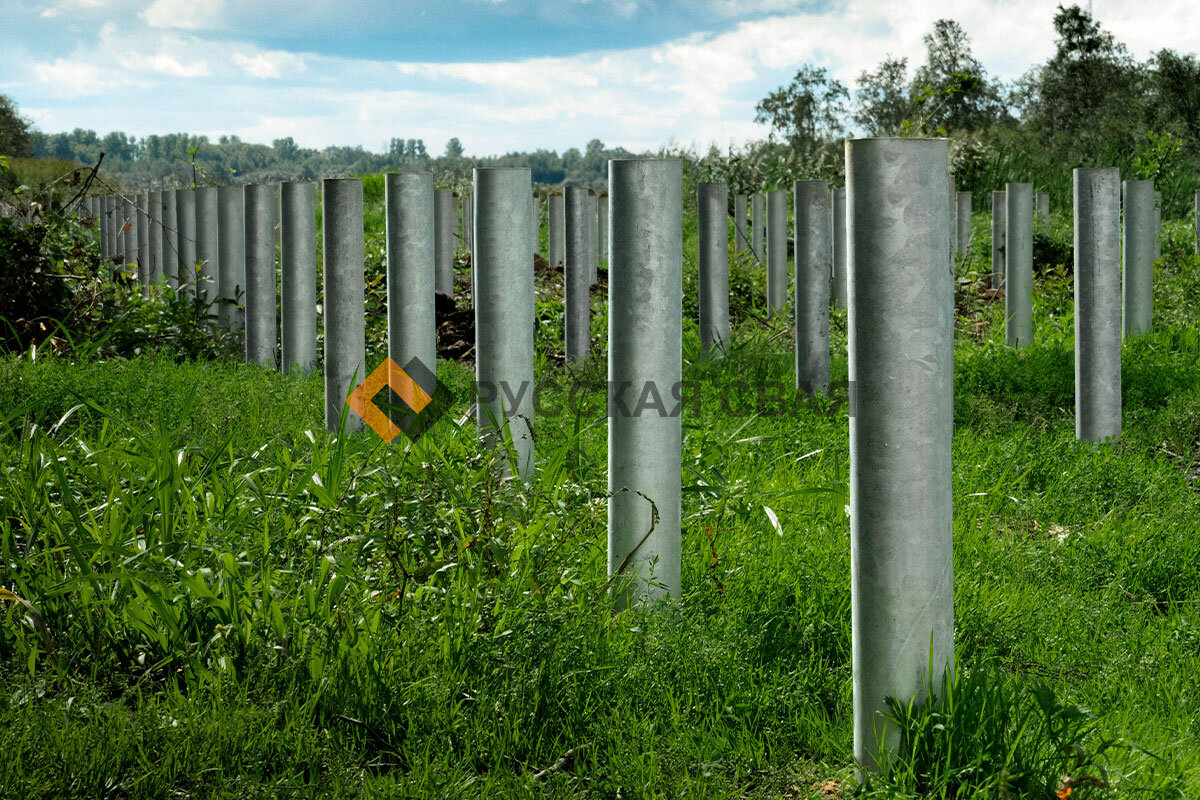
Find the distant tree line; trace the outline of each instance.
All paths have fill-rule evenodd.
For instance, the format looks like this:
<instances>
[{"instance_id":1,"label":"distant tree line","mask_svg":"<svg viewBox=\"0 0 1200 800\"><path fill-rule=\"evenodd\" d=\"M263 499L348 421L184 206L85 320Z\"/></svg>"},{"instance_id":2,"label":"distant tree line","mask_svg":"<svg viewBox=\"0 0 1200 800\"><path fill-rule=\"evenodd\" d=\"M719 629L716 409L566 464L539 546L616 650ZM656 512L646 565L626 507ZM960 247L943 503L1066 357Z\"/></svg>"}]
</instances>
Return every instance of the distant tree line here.
<instances>
[{"instance_id":1,"label":"distant tree line","mask_svg":"<svg viewBox=\"0 0 1200 800\"><path fill-rule=\"evenodd\" d=\"M78 128L68 133L48 134L29 130L25 149L35 157L71 159L93 165L103 151L105 169L130 185L149 184L167 178L183 184L287 180L312 180L337 175L353 175L412 168L428 169L440 176L461 177L477 166L529 166L533 181L540 184L582 183L598 184L604 181L607 159L634 155L623 148L609 149L597 138L588 142L583 152L573 147L560 154L549 149L479 158L467 156L458 137L449 139L441 156L430 155L423 138L392 138L385 153L374 153L360 146L332 146L320 149L302 147L291 137L276 139L269 145L244 142L236 135L221 136L215 143L207 137L183 133L134 137L118 131L101 136L94 131Z\"/></svg>"}]
</instances>

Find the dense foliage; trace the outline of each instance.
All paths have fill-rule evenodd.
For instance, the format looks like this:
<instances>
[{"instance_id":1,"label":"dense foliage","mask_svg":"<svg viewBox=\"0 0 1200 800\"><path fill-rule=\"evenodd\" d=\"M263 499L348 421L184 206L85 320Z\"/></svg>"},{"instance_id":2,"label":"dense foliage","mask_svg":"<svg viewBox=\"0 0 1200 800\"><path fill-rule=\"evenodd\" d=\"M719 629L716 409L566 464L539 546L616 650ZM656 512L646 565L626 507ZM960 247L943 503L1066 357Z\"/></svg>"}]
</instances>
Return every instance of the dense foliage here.
<instances>
[{"instance_id":1,"label":"dense foliage","mask_svg":"<svg viewBox=\"0 0 1200 800\"><path fill-rule=\"evenodd\" d=\"M1162 49L1144 63L1136 62L1117 39L1079 6L1059 7L1052 20L1056 35L1055 54L1008 85L990 76L971 50L970 38L956 21L940 19L925 38L926 60L911 70L906 59L890 57L859 75L852 95L823 69L805 64L791 83L771 93L758 105L758 120L772 124L772 139L723 153L713 150L706 157L712 175L746 191L787 186L794 179L813 177L841 181L844 154L841 139L850 120L857 135L950 136L957 188L975 192L978 210L985 210L989 192L1007 181L1031 181L1050 194L1054 207L1070 205L1071 171L1074 167L1117 166L1130 179L1155 180L1163 194L1164 214L1176 217L1191 212L1195 190L1200 187L1200 65L1195 56Z\"/></svg>"}]
</instances>

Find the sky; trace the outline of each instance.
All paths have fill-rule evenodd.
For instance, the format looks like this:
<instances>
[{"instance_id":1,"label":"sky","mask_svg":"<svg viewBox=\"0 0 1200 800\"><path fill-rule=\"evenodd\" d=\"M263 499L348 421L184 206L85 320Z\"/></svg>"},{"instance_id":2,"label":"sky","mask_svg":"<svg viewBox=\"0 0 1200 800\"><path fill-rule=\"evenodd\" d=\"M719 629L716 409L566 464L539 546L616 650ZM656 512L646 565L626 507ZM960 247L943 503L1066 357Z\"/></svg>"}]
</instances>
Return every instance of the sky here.
<instances>
[{"instance_id":1,"label":"sky","mask_svg":"<svg viewBox=\"0 0 1200 800\"><path fill-rule=\"evenodd\" d=\"M585 146L592 138L641 153L669 143L700 148L735 145L766 136L768 129L753 122L755 103L806 64L822 66L848 85L888 55L907 57L911 67L923 62L923 37L940 16L957 19L971 37L975 54L991 75L1010 81L1053 53L1052 18L1059 0L902 0L364 0L263 2L259 0L0 0L0 91L16 99L23 114L45 133L88 127L98 132L228 134L259 143L291 135L301 146L357 145L384 152L391 137L423 139L431 153L442 153L448 138L458 137L470 155ZM1095 17L1140 59L1163 47L1194 53L1200 15L1198 0L1093 0Z\"/></svg>"}]
</instances>

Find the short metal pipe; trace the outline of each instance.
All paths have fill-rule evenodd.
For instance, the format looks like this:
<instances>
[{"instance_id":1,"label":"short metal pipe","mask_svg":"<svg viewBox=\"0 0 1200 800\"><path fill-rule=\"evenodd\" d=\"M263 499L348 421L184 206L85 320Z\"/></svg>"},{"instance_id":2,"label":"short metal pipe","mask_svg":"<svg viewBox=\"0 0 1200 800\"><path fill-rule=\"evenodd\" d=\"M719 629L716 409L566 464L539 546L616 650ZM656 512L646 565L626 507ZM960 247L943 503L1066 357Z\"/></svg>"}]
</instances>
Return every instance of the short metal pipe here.
<instances>
[{"instance_id":1,"label":"short metal pipe","mask_svg":"<svg viewBox=\"0 0 1200 800\"><path fill-rule=\"evenodd\" d=\"M885 721L886 698L922 702L952 666L954 654L952 488L954 280L950 265L947 140L891 139L848 140L846 149L849 261L850 490L853 713L854 756L863 772L884 772L900 741L899 730Z\"/></svg>"},{"instance_id":2,"label":"short metal pipe","mask_svg":"<svg viewBox=\"0 0 1200 800\"><path fill-rule=\"evenodd\" d=\"M589 239L590 233L587 217L590 204L588 190L581 186L568 186L565 191L564 324L564 354L567 362L573 362L587 356L590 348L590 301L591 269L589 261L591 254Z\"/></svg>"},{"instance_id":3,"label":"short metal pipe","mask_svg":"<svg viewBox=\"0 0 1200 800\"><path fill-rule=\"evenodd\" d=\"M1006 208L1006 195L1004 190L992 191L992 221L991 264L992 268L991 277L991 288L997 290L1004 290L1005 260Z\"/></svg>"},{"instance_id":4,"label":"short metal pipe","mask_svg":"<svg viewBox=\"0 0 1200 800\"><path fill-rule=\"evenodd\" d=\"M848 302L848 278L847 269L848 251L847 228L847 191L844 186L834 188L832 194L832 230L833 264L832 293L838 309L846 310Z\"/></svg>"},{"instance_id":5,"label":"short metal pipe","mask_svg":"<svg viewBox=\"0 0 1200 800\"><path fill-rule=\"evenodd\" d=\"M245 355L247 363L265 367L275 367L276 361L277 327L276 310L277 306L275 226L276 214L276 187L271 184L251 184L245 186L243 192L245 255Z\"/></svg>"},{"instance_id":6,"label":"short metal pipe","mask_svg":"<svg viewBox=\"0 0 1200 800\"><path fill-rule=\"evenodd\" d=\"M783 190L772 190L767 193L767 287L768 315L773 316L779 314L786 305L788 289L787 216L787 192Z\"/></svg>"},{"instance_id":7,"label":"short metal pipe","mask_svg":"<svg viewBox=\"0 0 1200 800\"><path fill-rule=\"evenodd\" d=\"M1123 301L1123 336L1127 338L1148 331L1152 324L1153 295L1154 183L1150 181L1125 181L1123 185L1123 281L1122 285Z\"/></svg>"},{"instance_id":8,"label":"short metal pipe","mask_svg":"<svg viewBox=\"0 0 1200 800\"><path fill-rule=\"evenodd\" d=\"M317 366L316 281L316 248L315 185L311 183L288 183L281 184L280 205L282 219L280 235L281 267L281 365L284 373L313 370Z\"/></svg>"},{"instance_id":9,"label":"short metal pipe","mask_svg":"<svg viewBox=\"0 0 1200 800\"><path fill-rule=\"evenodd\" d=\"M220 304L219 317L222 327L228 330L243 330L245 325L246 257L246 243L244 190L242 186L227 186L220 188L218 196L219 206L219 265L218 288Z\"/></svg>"},{"instance_id":10,"label":"short metal pipe","mask_svg":"<svg viewBox=\"0 0 1200 800\"><path fill-rule=\"evenodd\" d=\"M564 263L565 241L565 195L560 192L554 192L548 198L548 259L551 267L558 267Z\"/></svg>"},{"instance_id":11,"label":"short metal pipe","mask_svg":"<svg viewBox=\"0 0 1200 800\"><path fill-rule=\"evenodd\" d=\"M1020 347L1032 343L1034 331L1033 310L1032 240L1033 234L1033 194L1032 183L1006 183L1005 284L1005 337L1007 346Z\"/></svg>"},{"instance_id":12,"label":"short metal pipe","mask_svg":"<svg viewBox=\"0 0 1200 800\"><path fill-rule=\"evenodd\" d=\"M448 297L454 297L454 243L452 218L457 217L454 208L453 191L446 189L436 189L435 194L434 219L435 237L435 262L436 266L435 281L436 293Z\"/></svg>"},{"instance_id":13,"label":"short metal pipe","mask_svg":"<svg viewBox=\"0 0 1200 800\"><path fill-rule=\"evenodd\" d=\"M178 285L183 295L194 298L196 281L196 197L194 189L186 188L176 191L178 242L177 275Z\"/></svg>"},{"instance_id":14,"label":"short metal pipe","mask_svg":"<svg viewBox=\"0 0 1200 800\"><path fill-rule=\"evenodd\" d=\"M737 253L750 248L748 220L748 196L743 194L735 194L734 199L734 248Z\"/></svg>"},{"instance_id":15,"label":"short metal pipe","mask_svg":"<svg viewBox=\"0 0 1200 800\"><path fill-rule=\"evenodd\" d=\"M831 196L825 180L804 180L794 182L795 252L795 384L797 389L809 395L828 394L830 378L830 355L829 332L832 256Z\"/></svg>"},{"instance_id":16,"label":"short metal pipe","mask_svg":"<svg viewBox=\"0 0 1200 800\"><path fill-rule=\"evenodd\" d=\"M1037 219L1041 228L1045 230L1049 228L1050 220L1050 215L1049 194L1046 192L1037 192L1036 197L1035 204Z\"/></svg>"},{"instance_id":17,"label":"short metal pipe","mask_svg":"<svg viewBox=\"0 0 1200 800\"><path fill-rule=\"evenodd\" d=\"M358 179L325 179L322 183L323 295L325 413L326 429L336 433L349 394L367 377L365 358L364 245L362 181ZM354 412L347 412L345 433L361 430L364 422Z\"/></svg>"},{"instance_id":18,"label":"short metal pipe","mask_svg":"<svg viewBox=\"0 0 1200 800\"><path fill-rule=\"evenodd\" d=\"M961 255L969 253L971 245L972 225L972 191L957 191L956 196L956 208L957 212L956 225L956 254Z\"/></svg>"},{"instance_id":19,"label":"short metal pipe","mask_svg":"<svg viewBox=\"0 0 1200 800\"><path fill-rule=\"evenodd\" d=\"M196 260L198 265L196 290L198 298L207 306L211 306L218 298L219 286L219 207L217 187L199 187L195 190L196 202L195 210L196 222Z\"/></svg>"},{"instance_id":20,"label":"short metal pipe","mask_svg":"<svg viewBox=\"0 0 1200 800\"><path fill-rule=\"evenodd\" d=\"M388 173L385 178L388 356L431 397L436 393L436 383L428 380L436 375L435 260L435 235L434 216L435 194L433 174L426 172Z\"/></svg>"},{"instance_id":21,"label":"short metal pipe","mask_svg":"<svg viewBox=\"0 0 1200 800\"><path fill-rule=\"evenodd\" d=\"M1121 211L1120 176L1118 168L1074 169L1074 255L1076 436L1080 441L1095 442L1120 436L1122 420L1121 358L1121 260L1120 219Z\"/></svg>"},{"instance_id":22,"label":"short metal pipe","mask_svg":"<svg viewBox=\"0 0 1200 800\"><path fill-rule=\"evenodd\" d=\"M534 273L529 251L533 215L528 213L532 183L529 168L476 168L474 174L476 240L473 260L478 298L475 304L477 404L477 427L484 446L493 448L510 440L519 478L527 482L533 477L535 451L532 437L534 378ZM508 457L500 463L501 471L507 473Z\"/></svg>"},{"instance_id":23,"label":"short metal pipe","mask_svg":"<svg viewBox=\"0 0 1200 800\"><path fill-rule=\"evenodd\" d=\"M681 498L682 284L682 167L678 160L632 159L609 161L609 189L611 200L611 261L609 273L608 454L609 500L608 539L608 572L614 579L613 592L617 606L681 596Z\"/></svg>"}]
</instances>

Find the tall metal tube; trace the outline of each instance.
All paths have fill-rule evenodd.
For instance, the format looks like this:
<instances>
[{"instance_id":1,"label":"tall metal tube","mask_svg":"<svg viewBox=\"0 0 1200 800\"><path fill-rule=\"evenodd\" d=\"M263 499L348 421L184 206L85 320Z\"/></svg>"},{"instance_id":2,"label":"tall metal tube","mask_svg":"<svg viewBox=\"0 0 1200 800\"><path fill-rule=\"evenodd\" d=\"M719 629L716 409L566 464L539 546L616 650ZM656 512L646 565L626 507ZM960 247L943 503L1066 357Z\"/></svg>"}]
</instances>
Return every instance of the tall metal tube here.
<instances>
[{"instance_id":1,"label":"tall metal tube","mask_svg":"<svg viewBox=\"0 0 1200 800\"><path fill-rule=\"evenodd\" d=\"M1155 190L1154 195L1154 232L1153 261L1156 262L1161 259L1162 229L1162 199L1161 192Z\"/></svg>"},{"instance_id":2,"label":"tall metal tube","mask_svg":"<svg viewBox=\"0 0 1200 800\"><path fill-rule=\"evenodd\" d=\"M680 595L681 472L682 302L682 170L680 161L655 159L610 160L608 182L611 200L611 262L609 276L609 428L608 432L609 484L608 573L618 577L613 589L618 606Z\"/></svg>"},{"instance_id":3,"label":"tall metal tube","mask_svg":"<svg viewBox=\"0 0 1200 800\"><path fill-rule=\"evenodd\" d=\"M1038 192L1036 195L1036 214L1040 227L1044 230L1049 228L1050 220L1049 194L1046 192Z\"/></svg>"},{"instance_id":4,"label":"tall metal tube","mask_svg":"<svg viewBox=\"0 0 1200 800\"><path fill-rule=\"evenodd\" d=\"M113 246L112 205L112 196L101 196L100 201L100 248L101 258L106 262L111 258Z\"/></svg>"},{"instance_id":5,"label":"tall metal tube","mask_svg":"<svg viewBox=\"0 0 1200 800\"><path fill-rule=\"evenodd\" d=\"M436 374L435 265L435 241L434 218L435 195L433 175L427 172L387 173L385 180L387 275L388 354L432 398L437 385L425 385L421 381ZM406 369L415 358L424 369L413 371Z\"/></svg>"},{"instance_id":6,"label":"tall metal tube","mask_svg":"<svg viewBox=\"0 0 1200 800\"><path fill-rule=\"evenodd\" d=\"M149 296L151 279L150 221L149 208L149 195L147 191L136 194L137 238L137 253L138 277L143 296Z\"/></svg>"},{"instance_id":7,"label":"tall metal tube","mask_svg":"<svg viewBox=\"0 0 1200 800\"><path fill-rule=\"evenodd\" d=\"M532 197L531 214L531 219L532 227L531 231L532 251L535 255L539 253L540 247L540 206L539 199L535 193Z\"/></svg>"},{"instance_id":8,"label":"tall metal tube","mask_svg":"<svg viewBox=\"0 0 1200 800\"><path fill-rule=\"evenodd\" d=\"M246 242L244 192L243 186L228 186L220 188L218 196L219 208L219 265L218 288L220 301L219 318L223 327L228 330L242 330L245 324L244 297L246 289Z\"/></svg>"},{"instance_id":9,"label":"tall metal tube","mask_svg":"<svg viewBox=\"0 0 1200 800\"><path fill-rule=\"evenodd\" d=\"M832 194L832 240L833 264L832 294L838 309L846 309L848 301L848 278L847 269L848 251L847 228L847 191L845 187L834 187Z\"/></svg>"},{"instance_id":10,"label":"tall metal tube","mask_svg":"<svg viewBox=\"0 0 1200 800\"><path fill-rule=\"evenodd\" d=\"M595 286L598 282L598 262L599 258L598 243L598 198L593 190L588 189L587 198L587 207L585 218L587 222L588 234L587 239L588 251L587 260L589 275L589 286Z\"/></svg>"},{"instance_id":11,"label":"tall metal tube","mask_svg":"<svg viewBox=\"0 0 1200 800\"><path fill-rule=\"evenodd\" d=\"M177 190L163 190L161 208L162 219L161 234L162 270L164 279L168 287L174 290L178 289L179 261L177 195Z\"/></svg>"},{"instance_id":12,"label":"tall metal tube","mask_svg":"<svg viewBox=\"0 0 1200 800\"><path fill-rule=\"evenodd\" d=\"M282 219L280 228L281 272L281 363L284 373L313 370L317 366L316 281L315 185L311 183L283 183L281 187L280 204Z\"/></svg>"},{"instance_id":13,"label":"tall metal tube","mask_svg":"<svg viewBox=\"0 0 1200 800\"><path fill-rule=\"evenodd\" d=\"M462 204L463 236L468 253L473 249L473 201L469 192L463 196Z\"/></svg>"},{"instance_id":14,"label":"tall metal tube","mask_svg":"<svg viewBox=\"0 0 1200 800\"><path fill-rule=\"evenodd\" d=\"M822 180L803 180L794 183L795 249L795 352L796 388L810 395L829 392L830 372L829 329L832 253L831 199L827 183Z\"/></svg>"},{"instance_id":15,"label":"tall metal tube","mask_svg":"<svg viewBox=\"0 0 1200 800\"><path fill-rule=\"evenodd\" d=\"M210 305L218 298L220 268L218 194L217 187L200 187L195 190L196 198L196 257L198 265L196 295Z\"/></svg>"},{"instance_id":16,"label":"tall metal tube","mask_svg":"<svg viewBox=\"0 0 1200 800\"><path fill-rule=\"evenodd\" d=\"M787 229L787 192L783 190L772 190L767 193L767 288L768 314L773 316L781 312L786 304L788 289Z\"/></svg>"},{"instance_id":17,"label":"tall metal tube","mask_svg":"<svg viewBox=\"0 0 1200 800\"><path fill-rule=\"evenodd\" d=\"M590 204L588 190L580 186L568 186L565 190L564 326L564 353L567 362L572 362L587 356L590 348L590 297L591 275L590 259L591 251L589 240L590 228L587 218Z\"/></svg>"},{"instance_id":18,"label":"tall metal tube","mask_svg":"<svg viewBox=\"0 0 1200 800\"><path fill-rule=\"evenodd\" d=\"M475 305L477 385L480 395L477 407L477 426L484 445L495 447L501 440L501 431L507 427L515 455L517 475L526 482L533 476L535 454L532 433L534 380L533 349L534 309L534 286L533 263L529 251L533 215L528 213L532 186L529 168L476 168L474 174L476 241L473 257L478 295ZM509 463L504 459L502 469Z\"/></svg>"},{"instance_id":19,"label":"tall metal tube","mask_svg":"<svg viewBox=\"0 0 1200 800\"><path fill-rule=\"evenodd\" d=\"M135 203L126 197L121 197L121 214L118 220L121 232L121 254L124 271L129 272L132 267L134 277L140 279L140 275L137 270L137 215Z\"/></svg>"},{"instance_id":20,"label":"tall metal tube","mask_svg":"<svg viewBox=\"0 0 1200 800\"><path fill-rule=\"evenodd\" d=\"M598 226L598 236L599 260L607 265L610 259L608 235L609 231L609 205L608 194L605 190L598 194L598 209L599 213Z\"/></svg>"},{"instance_id":21,"label":"tall metal tube","mask_svg":"<svg viewBox=\"0 0 1200 800\"><path fill-rule=\"evenodd\" d=\"M949 153L947 140L869 139L846 142L849 261L850 488L854 754L864 772L884 769L900 739L898 731L884 720L885 698L923 700L929 685L937 686L954 659L952 484L954 282L947 234L951 221L947 198ZM882 753L877 747L876 730L884 731Z\"/></svg>"},{"instance_id":22,"label":"tall metal tube","mask_svg":"<svg viewBox=\"0 0 1200 800\"><path fill-rule=\"evenodd\" d=\"M435 279L436 293L448 297L454 297L454 243L451 218L455 216L453 194L451 190L437 189L435 193L434 221L435 233L435 260L436 268Z\"/></svg>"},{"instance_id":23,"label":"tall metal tube","mask_svg":"<svg viewBox=\"0 0 1200 800\"><path fill-rule=\"evenodd\" d=\"M755 193L751 198L751 249L755 258L760 264L764 264L764 221L765 217L764 200L762 193Z\"/></svg>"},{"instance_id":24,"label":"tall metal tube","mask_svg":"<svg viewBox=\"0 0 1200 800\"><path fill-rule=\"evenodd\" d=\"M1006 188L1005 283L1006 345L1018 348L1032 343L1034 331L1033 310L1032 238L1033 234L1033 196L1032 183L1007 183Z\"/></svg>"},{"instance_id":25,"label":"tall metal tube","mask_svg":"<svg viewBox=\"0 0 1200 800\"><path fill-rule=\"evenodd\" d=\"M1121 348L1120 176L1117 168L1074 170L1074 248L1076 435L1078 440L1090 442L1119 437L1122 423Z\"/></svg>"},{"instance_id":26,"label":"tall metal tube","mask_svg":"<svg viewBox=\"0 0 1200 800\"><path fill-rule=\"evenodd\" d=\"M1195 243L1195 253L1200 255L1200 190L1197 189L1194 200L1194 221Z\"/></svg>"},{"instance_id":27,"label":"tall metal tube","mask_svg":"<svg viewBox=\"0 0 1200 800\"><path fill-rule=\"evenodd\" d=\"M195 297L197 251L196 246L196 197L194 189L187 188L176 191L178 235L177 233L178 255L177 264L178 268L177 281L182 293L188 297Z\"/></svg>"},{"instance_id":28,"label":"tall metal tube","mask_svg":"<svg viewBox=\"0 0 1200 800\"><path fill-rule=\"evenodd\" d=\"M703 356L721 357L728 354L730 328L729 323L729 263L728 188L725 183L699 183L698 197L699 331Z\"/></svg>"},{"instance_id":29,"label":"tall metal tube","mask_svg":"<svg viewBox=\"0 0 1200 800\"><path fill-rule=\"evenodd\" d=\"M1004 289L1005 262L1006 208L1006 193L1002 190L992 191L992 205L991 288L998 290Z\"/></svg>"},{"instance_id":30,"label":"tall metal tube","mask_svg":"<svg viewBox=\"0 0 1200 800\"><path fill-rule=\"evenodd\" d=\"M1152 181L1125 181L1123 185L1123 214L1124 218L1123 235L1123 336L1127 338L1149 330L1152 322L1153 294L1154 185Z\"/></svg>"},{"instance_id":31,"label":"tall metal tube","mask_svg":"<svg viewBox=\"0 0 1200 800\"><path fill-rule=\"evenodd\" d=\"M323 292L325 405L326 429L331 432L337 431L346 400L357 384L367 377L365 356L364 245L362 181L358 179L325 179L322 183ZM344 429L347 433L362 430L362 419L350 412Z\"/></svg>"},{"instance_id":32,"label":"tall metal tube","mask_svg":"<svg viewBox=\"0 0 1200 800\"><path fill-rule=\"evenodd\" d=\"M734 198L734 247L736 253L750 248L748 221L748 196L743 194L736 194Z\"/></svg>"},{"instance_id":33,"label":"tall metal tube","mask_svg":"<svg viewBox=\"0 0 1200 800\"><path fill-rule=\"evenodd\" d=\"M264 367L275 367L277 334L276 305L277 300L275 242L276 197L275 186L270 184L251 184L244 187L243 194L245 253L245 352L246 362Z\"/></svg>"},{"instance_id":34,"label":"tall metal tube","mask_svg":"<svg viewBox=\"0 0 1200 800\"><path fill-rule=\"evenodd\" d=\"M565 241L565 195L560 192L554 192L548 196L548 251L549 263L551 267L558 267L564 263Z\"/></svg>"},{"instance_id":35,"label":"tall metal tube","mask_svg":"<svg viewBox=\"0 0 1200 800\"><path fill-rule=\"evenodd\" d=\"M161 189L148 192L149 206L148 214L150 227L149 232L149 279L151 286L157 287L163 282L163 261L164 257L163 236L163 199L164 193Z\"/></svg>"},{"instance_id":36,"label":"tall metal tube","mask_svg":"<svg viewBox=\"0 0 1200 800\"><path fill-rule=\"evenodd\" d=\"M956 228L956 254L961 255L968 253L971 245L972 223L971 215L972 209L972 191L957 191L956 196L956 207L957 211Z\"/></svg>"}]
</instances>

